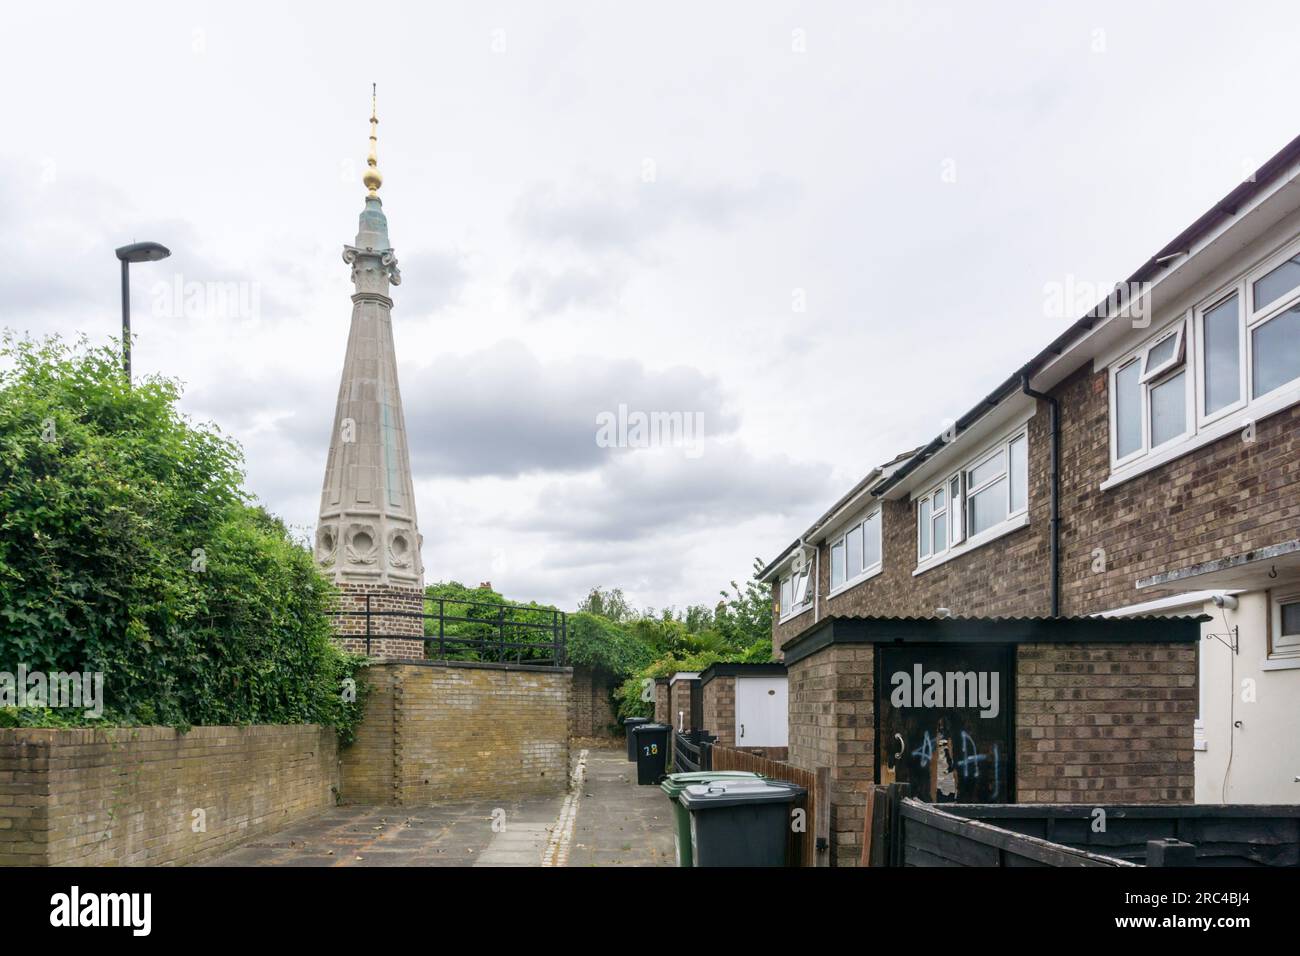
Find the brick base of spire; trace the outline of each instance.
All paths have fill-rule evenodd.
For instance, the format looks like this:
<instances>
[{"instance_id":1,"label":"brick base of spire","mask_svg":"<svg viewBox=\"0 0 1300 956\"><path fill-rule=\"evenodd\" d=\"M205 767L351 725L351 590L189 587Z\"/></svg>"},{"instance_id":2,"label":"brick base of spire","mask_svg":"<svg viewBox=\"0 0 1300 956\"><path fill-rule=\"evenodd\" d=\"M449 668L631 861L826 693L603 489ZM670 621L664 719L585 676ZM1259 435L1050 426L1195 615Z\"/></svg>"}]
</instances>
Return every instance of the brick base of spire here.
<instances>
[{"instance_id":1,"label":"brick base of spire","mask_svg":"<svg viewBox=\"0 0 1300 956\"><path fill-rule=\"evenodd\" d=\"M424 633L424 619L415 617L379 615L375 612L403 612L420 615L424 610L424 592L419 588L374 584L338 584L340 595L339 610L347 613L336 618L337 642L345 651L367 655L373 658L419 660L425 659L425 644L420 638ZM367 595L369 599L371 638L367 649L366 622Z\"/></svg>"}]
</instances>

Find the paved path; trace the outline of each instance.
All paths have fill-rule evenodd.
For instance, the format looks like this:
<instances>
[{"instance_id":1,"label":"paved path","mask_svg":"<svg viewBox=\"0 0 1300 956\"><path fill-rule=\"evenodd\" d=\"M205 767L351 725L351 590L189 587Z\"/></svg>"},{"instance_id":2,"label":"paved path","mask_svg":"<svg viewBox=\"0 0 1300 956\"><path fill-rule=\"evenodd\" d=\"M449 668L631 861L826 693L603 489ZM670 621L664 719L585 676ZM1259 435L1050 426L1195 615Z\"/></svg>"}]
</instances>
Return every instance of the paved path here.
<instances>
[{"instance_id":1,"label":"paved path","mask_svg":"<svg viewBox=\"0 0 1300 956\"><path fill-rule=\"evenodd\" d=\"M479 801L419 808L340 806L211 860L210 866L614 866L674 865L674 850L668 800L657 786L636 786L634 765L626 760L625 749L574 749L571 788L566 794L517 800Z\"/></svg>"},{"instance_id":2,"label":"paved path","mask_svg":"<svg viewBox=\"0 0 1300 956\"><path fill-rule=\"evenodd\" d=\"M628 761L624 750L590 750L586 775L568 859L568 866L674 866L675 862L671 809L667 797L658 786L637 786L635 764Z\"/></svg>"}]
</instances>

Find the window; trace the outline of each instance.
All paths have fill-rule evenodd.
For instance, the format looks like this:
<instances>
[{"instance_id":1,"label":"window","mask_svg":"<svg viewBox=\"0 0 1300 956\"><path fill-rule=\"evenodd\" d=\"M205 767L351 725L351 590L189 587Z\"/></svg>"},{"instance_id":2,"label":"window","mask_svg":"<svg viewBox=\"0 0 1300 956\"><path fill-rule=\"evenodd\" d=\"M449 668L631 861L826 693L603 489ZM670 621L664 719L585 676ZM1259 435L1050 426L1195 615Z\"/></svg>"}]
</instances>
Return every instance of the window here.
<instances>
[{"instance_id":1,"label":"window","mask_svg":"<svg viewBox=\"0 0 1300 956\"><path fill-rule=\"evenodd\" d=\"M1188 433L1188 379L1186 368L1185 322L1179 322L1172 328L1165 330L1113 369L1111 377L1113 461L1121 462L1166 444Z\"/></svg>"},{"instance_id":2,"label":"window","mask_svg":"<svg viewBox=\"0 0 1300 956\"><path fill-rule=\"evenodd\" d=\"M972 536L978 535L1006 519L1009 512L1009 503L1006 458L1006 451L1000 448L994 455L967 471L966 476L969 490L967 500L968 526Z\"/></svg>"},{"instance_id":3,"label":"window","mask_svg":"<svg viewBox=\"0 0 1300 956\"><path fill-rule=\"evenodd\" d=\"M1252 331L1252 353L1254 357L1254 382L1252 397L1258 398L1276 390L1300 378L1300 304L1254 327Z\"/></svg>"},{"instance_id":4,"label":"window","mask_svg":"<svg viewBox=\"0 0 1300 956\"><path fill-rule=\"evenodd\" d=\"M881 513L878 508L869 515L851 525L831 543L832 565L831 591L852 584L871 575L880 570L882 550L881 533ZM837 574L837 554L840 555Z\"/></svg>"},{"instance_id":5,"label":"window","mask_svg":"<svg viewBox=\"0 0 1300 956\"><path fill-rule=\"evenodd\" d=\"M921 563L953 551L963 544L1007 524L1012 517L1028 513L1028 444L1026 432L1020 431L979 456L955 475L951 475L917 501L918 559Z\"/></svg>"},{"instance_id":6,"label":"window","mask_svg":"<svg viewBox=\"0 0 1300 956\"><path fill-rule=\"evenodd\" d=\"M1296 255L1274 268L1252 284L1254 306L1257 311L1267 307L1300 287L1300 255Z\"/></svg>"},{"instance_id":7,"label":"window","mask_svg":"<svg viewBox=\"0 0 1300 956\"><path fill-rule=\"evenodd\" d=\"M1110 425L1112 481L1120 481L1226 434L1245 420L1256 420L1300 401L1300 242L1294 242L1223 288L1219 289L1183 317L1114 362L1110 368Z\"/></svg>"},{"instance_id":8,"label":"window","mask_svg":"<svg viewBox=\"0 0 1300 956\"><path fill-rule=\"evenodd\" d=\"M1183 324L1179 323L1175 329L1159 338L1146 349L1141 381L1145 383L1154 380L1182 364L1185 356L1183 340Z\"/></svg>"},{"instance_id":9,"label":"window","mask_svg":"<svg viewBox=\"0 0 1300 956\"><path fill-rule=\"evenodd\" d=\"M1237 404L1242 398L1242 376L1239 304L1239 296L1235 293L1227 299L1204 312L1202 318L1202 334L1204 353L1203 363L1205 384L1203 409L1206 415L1211 415Z\"/></svg>"},{"instance_id":10,"label":"window","mask_svg":"<svg viewBox=\"0 0 1300 956\"><path fill-rule=\"evenodd\" d=\"M1143 439L1140 374L1141 362L1135 359L1121 367L1115 376L1115 386L1116 454L1118 459L1125 459L1142 449Z\"/></svg>"},{"instance_id":11,"label":"window","mask_svg":"<svg viewBox=\"0 0 1300 956\"><path fill-rule=\"evenodd\" d=\"M1186 373L1181 371L1149 389L1151 422L1150 426L1151 444L1154 449L1182 435L1187 431L1186 388Z\"/></svg>"},{"instance_id":12,"label":"window","mask_svg":"<svg viewBox=\"0 0 1300 956\"><path fill-rule=\"evenodd\" d=\"M801 612L811 605L810 566L806 564L798 571L793 570L780 580L779 603L779 615L782 620Z\"/></svg>"},{"instance_id":13,"label":"window","mask_svg":"<svg viewBox=\"0 0 1300 956\"><path fill-rule=\"evenodd\" d=\"M1270 656L1291 656L1300 655L1300 592L1292 591L1274 595L1273 601L1272 630L1269 650Z\"/></svg>"},{"instance_id":14,"label":"window","mask_svg":"<svg viewBox=\"0 0 1300 956\"><path fill-rule=\"evenodd\" d=\"M1012 441L1009 446L1010 454L1010 513L1016 513L1027 509L1028 479L1027 437L1021 436Z\"/></svg>"}]
</instances>

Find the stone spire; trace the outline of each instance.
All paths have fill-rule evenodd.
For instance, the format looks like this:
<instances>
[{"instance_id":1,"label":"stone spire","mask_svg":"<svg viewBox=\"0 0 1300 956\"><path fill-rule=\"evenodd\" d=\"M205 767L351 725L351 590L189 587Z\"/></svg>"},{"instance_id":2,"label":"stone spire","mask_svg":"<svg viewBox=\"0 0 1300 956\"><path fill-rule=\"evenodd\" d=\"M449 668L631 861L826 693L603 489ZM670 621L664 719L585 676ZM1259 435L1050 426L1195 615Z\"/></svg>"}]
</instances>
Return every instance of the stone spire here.
<instances>
[{"instance_id":1,"label":"stone spire","mask_svg":"<svg viewBox=\"0 0 1300 956\"><path fill-rule=\"evenodd\" d=\"M363 181L367 191L354 245L344 245L343 258L351 267L353 309L325 475L315 545L316 562L344 589L344 611L365 606L367 594L384 596L383 602L370 600L372 609L421 610L424 578L406 430L398 380L391 317L390 286L400 285L400 274L378 191L383 183L376 164L377 120L372 100L370 149ZM373 619L371 634L420 634L420 621ZM423 656L406 646L398 656ZM345 618L344 633L358 633Z\"/></svg>"}]
</instances>

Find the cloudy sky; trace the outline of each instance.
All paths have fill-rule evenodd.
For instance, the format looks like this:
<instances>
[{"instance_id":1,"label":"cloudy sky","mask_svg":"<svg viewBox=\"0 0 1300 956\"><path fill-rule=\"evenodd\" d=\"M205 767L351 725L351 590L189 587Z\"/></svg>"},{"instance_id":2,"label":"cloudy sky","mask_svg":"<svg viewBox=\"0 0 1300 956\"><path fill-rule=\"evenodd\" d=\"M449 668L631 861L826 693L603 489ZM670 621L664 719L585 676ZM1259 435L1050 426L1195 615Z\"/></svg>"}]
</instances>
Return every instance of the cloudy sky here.
<instances>
[{"instance_id":1,"label":"cloudy sky","mask_svg":"<svg viewBox=\"0 0 1300 956\"><path fill-rule=\"evenodd\" d=\"M621 586L639 606L712 602L718 589L775 553L873 465L932 437L1074 319L1049 308L1048 285L1106 286L1122 278L1293 136L1297 19L1290 3L584 3L23 4L6 11L0 56L8 113L0 138L0 324L39 334L115 335L120 316L114 246L148 238L171 246L172 259L134 269L135 372L169 374L186 382L185 410L230 432L246 449L250 489L294 525L313 526L351 309L349 273L339 254L357 231L371 82L379 83L381 191L403 272L394 322L428 574L571 607L592 585ZM601 448L596 416L619 409L700 414L705 438L696 448ZM215 290L200 303L169 302L176 281ZM242 294L221 302L224 282Z\"/></svg>"}]
</instances>

